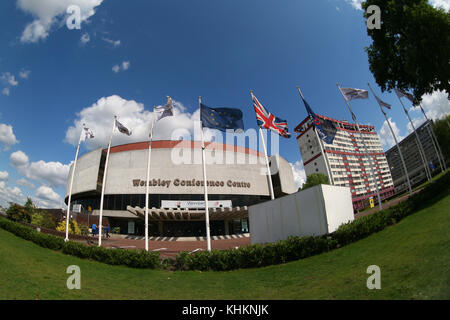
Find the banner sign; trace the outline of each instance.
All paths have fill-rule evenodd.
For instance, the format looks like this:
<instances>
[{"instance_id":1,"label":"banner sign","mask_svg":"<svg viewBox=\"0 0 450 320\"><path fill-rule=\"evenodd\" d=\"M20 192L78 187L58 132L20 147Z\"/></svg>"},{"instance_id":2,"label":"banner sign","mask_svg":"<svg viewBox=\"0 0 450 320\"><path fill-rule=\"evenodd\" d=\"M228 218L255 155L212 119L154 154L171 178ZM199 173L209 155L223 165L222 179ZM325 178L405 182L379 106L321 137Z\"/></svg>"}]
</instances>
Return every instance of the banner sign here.
<instances>
[{"instance_id":1,"label":"banner sign","mask_svg":"<svg viewBox=\"0 0 450 320\"><path fill-rule=\"evenodd\" d=\"M195 209L204 209L205 207L205 201L188 201L166 200L162 200L161 203L161 208L172 208ZM212 200L207 202L210 208L218 208L222 207L227 208L231 208L232 206L232 201L230 200L222 200L220 201Z\"/></svg>"}]
</instances>

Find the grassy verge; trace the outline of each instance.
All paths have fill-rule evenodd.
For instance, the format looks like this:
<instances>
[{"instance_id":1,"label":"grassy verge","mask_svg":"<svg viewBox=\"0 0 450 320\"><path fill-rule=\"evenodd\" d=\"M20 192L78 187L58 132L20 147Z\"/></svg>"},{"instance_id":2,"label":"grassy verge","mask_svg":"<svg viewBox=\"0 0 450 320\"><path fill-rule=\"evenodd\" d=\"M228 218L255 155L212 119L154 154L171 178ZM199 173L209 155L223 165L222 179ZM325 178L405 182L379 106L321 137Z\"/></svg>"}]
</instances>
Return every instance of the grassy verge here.
<instances>
[{"instance_id":1,"label":"grassy verge","mask_svg":"<svg viewBox=\"0 0 450 320\"><path fill-rule=\"evenodd\" d=\"M107 265L93 261L85 260L43 248L15 236L4 230L0 230L0 299L450 299L450 241L449 237L450 219L448 212L450 205L450 194L448 190L440 199L395 225L357 242L333 251L298 261L276 266L227 272L174 272L158 270L138 269ZM75 264L81 268L82 290L67 290L66 285L66 267ZM366 289L367 267L374 264L381 268L382 289L373 291Z\"/></svg>"}]
</instances>

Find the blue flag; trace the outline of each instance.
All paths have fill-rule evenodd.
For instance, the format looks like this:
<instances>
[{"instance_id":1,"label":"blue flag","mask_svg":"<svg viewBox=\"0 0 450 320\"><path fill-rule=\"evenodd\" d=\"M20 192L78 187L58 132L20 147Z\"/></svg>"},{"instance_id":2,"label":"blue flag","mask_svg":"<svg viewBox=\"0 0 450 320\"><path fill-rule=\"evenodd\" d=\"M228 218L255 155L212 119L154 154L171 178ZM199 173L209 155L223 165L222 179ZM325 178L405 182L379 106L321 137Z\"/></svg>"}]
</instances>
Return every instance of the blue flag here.
<instances>
[{"instance_id":1,"label":"blue flag","mask_svg":"<svg viewBox=\"0 0 450 320\"><path fill-rule=\"evenodd\" d=\"M228 129L235 130L240 129L244 130L243 117L242 111L238 109L230 108L211 108L201 104L200 107L200 118L202 123L202 127L208 127L206 128L216 129L224 132Z\"/></svg>"},{"instance_id":2,"label":"blue flag","mask_svg":"<svg viewBox=\"0 0 450 320\"><path fill-rule=\"evenodd\" d=\"M303 97L302 98L303 102L317 132L320 138L328 144L332 144L337 131L337 129L335 125L332 121L326 119L322 119L320 118L314 113L309 105Z\"/></svg>"}]
</instances>

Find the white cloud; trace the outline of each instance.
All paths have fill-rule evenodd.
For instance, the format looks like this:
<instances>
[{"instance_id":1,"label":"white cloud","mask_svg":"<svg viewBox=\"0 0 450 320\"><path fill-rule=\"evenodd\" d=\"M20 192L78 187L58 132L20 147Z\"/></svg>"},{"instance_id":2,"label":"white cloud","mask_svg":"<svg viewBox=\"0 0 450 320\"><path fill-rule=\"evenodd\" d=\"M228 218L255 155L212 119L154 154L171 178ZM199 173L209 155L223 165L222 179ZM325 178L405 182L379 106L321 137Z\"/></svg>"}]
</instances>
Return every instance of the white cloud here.
<instances>
[{"instance_id":1,"label":"white cloud","mask_svg":"<svg viewBox=\"0 0 450 320\"><path fill-rule=\"evenodd\" d=\"M31 72L30 70L23 69L19 72L19 76L24 79L28 79L29 76Z\"/></svg>"},{"instance_id":2,"label":"white cloud","mask_svg":"<svg viewBox=\"0 0 450 320\"><path fill-rule=\"evenodd\" d=\"M121 45L121 41L119 40L113 40L106 38L102 38L104 41L114 46L115 47L117 47Z\"/></svg>"},{"instance_id":3,"label":"white cloud","mask_svg":"<svg viewBox=\"0 0 450 320\"><path fill-rule=\"evenodd\" d=\"M62 199L60 195L59 195L51 188L47 186L42 186L37 189L35 194L38 198L43 200L45 201L49 201L55 203L60 203Z\"/></svg>"},{"instance_id":4,"label":"white cloud","mask_svg":"<svg viewBox=\"0 0 450 320\"><path fill-rule=\"evenodd\" d=\"M425 122L425 119L423 118L412 118L412 120L413 124L416 129ZM406 129L406 133L409 134L413 132L413 128L411 124L408 119L408 121Z\"/></svg>"},{"instance_id":5,"label":"white cloud","mask_svg":"<svg viewBox=\"0 0 450 320\"><path fill-rule=\"evenodd\" d=\"M450 12L450 0L430 0L431 5L437 8L442 8L448 12L449 10Z\"/></svg>"},{"instance_id":6,"label":"white cloud","mask_svg":"<svg viewBox=\"0 0 450 320\"><path fill-rule=\"evenodd\" d=\"M118 73L120 70L120 66L118 65L114 65L112 68L112 69L114 73Z\"/></svg>"},{"instance_id":7,"label":"white cloud","mask_svg":"<svg viewBox=\"0 0 450 320\"><path fill-rule=\"evenodd\" d=\"M386 150L390 149L394 144L395 146L395 141L389 128L388 122L384 121L382 126L379 132L379 137L382 145L385 149ZM400 135L400 131L396 123L391 119L393 118L389 118L389 121L396 137L398 142L400 142L403 138L405 138Z\"/></svg>"},{"instance_id":8,"label":"white cloud","mask_svg":"<svg viewBox=\"0 0 450 320\"><path fill-rule=\"evenodd\" d=\"M35 187L35 185L26 179L24 178L22 178L16 181L16 183L17 185L25 187L30 189L34 189Z\"/></svg>"},{"instance_id":9,"label":"white cloud","mask_svg":"<svg viewBox=\"0 0 450 320\"><path fill-rule=\"evenodd\" d=\"M8 96L10 95L10 91L11 87L14 87L19 85L19 83L16 79L14 75L9 72L3 72L0 76L0 82L2 82L6 87L2 90L2 94ZM23 69L19 72L19 76L23 79L27 79L31 71Z\"/></svg>"},{"instance_id":10,"label":"white cloud","mask_svg":"<svg viewBox=\"0 0 450 320\"><path fill-rule=\"evenodd\" d=\"M128 61L123 61L121 65L117 65L117 64L112 67L113 72L116 73L121 72L119 71L124 71L128 70L130 66L130 62Z\"/></svg>"},{"instance_id":11,"label":"white cloud","mask_svg":"<svg viewBox=\"0 0 450 320\"><path fill-rule=\"evenodd\" d=\"M440 7L446 9L444 10L449 11L450 9L450 0L429 0L429 2L432 6L436 8ZM364 0L344 0L348 3L354 8L358 10L363 10L361 4Z\"/></svg>"},{"instance_id":12,"label":"white cloud","mask_svg":"<svg viewBox=\"0 0 450 320\"><path fill-rule=\"evenodd\" d=\"M362 0L344 0L348 3L354 8L358 10L362 10L361 2L362 4L363 0Z\"/></svg>"},{"instance_id":13,"label":"white cloud","mask_svg":"<svg viewBox=\"0 0 450 320\"><path fill-rule=\"evenodd\" d=\"M445 92L441 91L436 91L431 94L427 94L422 97L422 106L428 118L435 120L439 119L445 116L450 113L450 100L448 100L448 96ZM420 111L420 107L413 107L412 110L416 111Z\"/></svg>"},{"instance_id":14,"label":"white cloud","mask_svg":"<svg viewBox=\"0 0 450 320\"><path fill-rule=\"evenodd\" d=\"M80 40L83 45L84 45L90 41L90 37L89 33L85 33L81 36Z\"/></svg>"},{"instance_id":15,"label":"white cloud","mask_svg":"<svg viewBox=\"0 0 450 320\"><path fill-rule=\"evenodd\" d=\"M13 129L11 125L1 124L0 125L0 140L4 145L4 150L8 150L11 146L18 143L19 142L14 134Z\"/></svg>"},{"instance_id":16,"label":"white cloud","mask_svg":"<svg viewBox=\"0 0 450 320\"><path fill-rule=\"evenodd\" d=\"M302 186L306 181L306 176L304 168L303 163L302 161L296 161L294 164L290 163L291 166L293 171L294 179L295 182L298 188L302 187Z\"/></svg>"},{"instance_id":17,"label":"white cloud","mask_svg":"<svg viewBox=\"0 0 450 320\"><path fill-rule=\"evenodd\" d=\"M0 171L0 181L7 181L9 178L9 173L6 171Z\"/></svg>"},{"instance_id":18,"label":"white cloud","mask_svg":"<svg viewBox=\"0 0 450 320\"><path fill-rule=\"evenodd\" d=\"M103 97L91 106L85 108L78 113L73 125L67 129L65 140L75 146L77 144L83 123L94 132L95 138L86 140L88 150L107 146L112 124L114 119L114 115L117 115L119 121L133 132L131 136L124 135L115 131L112 144L116 145L148 140L149 131L152 118L152 112L144 108L144 105L133 100L126 100L116 95L107 97ZM165 118L155 123L154 139L171 139L174 130L183 130L187 134L192 134L194 130L194 121L199 119L199 109L192 113L185 112L185 107L180 103L174 100L174 116Z\"/></svg>"},{"instance_id":19,"label":"white cloud","mask_svg":"<svg viewBox=\"0 0 450 320\"><path fill-rule=\"evenodd\" d=\"M63 22L67 15L66 10L71 5L77 5L80 9L81 17L81 22L84 22L95 14L95 8L101 4L104 0L21 0L17 0L17 6L23 11L30 14L34 17L34 20L25 27L21 37L21 42L26 43L37 43L38 41L46 39L52 26L57 25L65 25Z\"/></svg>"},{"instance_id":20,"label":"white cloud","mask_svg":"<svg viewBox=\"0 0 450 320\"><path fill-rule=\"evenodd\" d=\"M123 61L122 64L122 70L128 70L130 65L130 62L128 61Z\"/></svg>"},{"instance_id":21,"label":"white cloud","mask_svg":"<svg viewBox=\"0 0 450 320\"><path fill-rule=\"evenodd\" d=\"M26 202L26 198L21 192L20 188L16 187L12 188L8 186L7 185L5 181L0 181L0 205L1 205L5 207L9 207L8 206L10 202L22 204Z\"/></svg>"},{"instance_id":22,"label":"white cloud","mask_svg":"<svg viewBox=\"0 0 450 320\"><path fill-rule=\"evenodd\" d=\"M10 86L16 86L19 84L17 80L16 80L14 75L13 75L9 72L5 72L0 76L0 80L2 80L2 82Z\"/></svg>"},{"instance_id":23,"label":"white cloud","mask_svg":"<svg viewBox=\"0 0 450 320\"><path fill-rule=\"evenodd\" d=\"M27 155L23 152L19 150L11 154L10 159L12 165L17 168L17 167L21 167L27 165L29 161L29 159Z\"/></svg>"},{"instance_id":24,"label":"white cloud","mask_svg":"<svg viewBox=\"0 0 450 320\"><path fill-rule=\"evenodd\" d=\"M42 160L35 162L30 163L27 155L20 150L11 154L10 159L11 165L17 169L19 173L32 180L40 181L44 181L48 183L52 186L65 186L70 167L69 163L65 165L59 162L46 162Z\"/></svg>"}]
</instances>

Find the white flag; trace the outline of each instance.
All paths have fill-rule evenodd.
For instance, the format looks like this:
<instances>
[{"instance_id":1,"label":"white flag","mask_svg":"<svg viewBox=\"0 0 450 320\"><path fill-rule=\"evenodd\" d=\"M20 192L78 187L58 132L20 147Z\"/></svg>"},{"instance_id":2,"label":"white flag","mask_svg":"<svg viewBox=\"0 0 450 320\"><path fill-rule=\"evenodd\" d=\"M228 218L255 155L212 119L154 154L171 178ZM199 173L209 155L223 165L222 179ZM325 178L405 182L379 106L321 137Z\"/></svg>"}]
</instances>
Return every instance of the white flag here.
<instances>
[{"instance_id":1,"label":"white flag","mask_svg":"<svg viewBox=\"0 0 450 320\"><path fill-rule=\"evenodd\" d=\"M352 88L339 88L344 97L346 101L350 101L354 99L368 99L368 92L367 90Z\"/></svg>"},{"instance_id":2,"label":"white flag","mask_svg":"<svg viewBox=\"0 0 450 320\"><path fill-rule=\"evenodd\" d=\"M391 109L391 105L387 103L386 103L379 98L374 94L375 97L380 106L385 107L389 109Z\"/></svg>"},{"instance_id":3,"label":"white flag","mask_svg":"<svg viewBox=\"0 0 450 320\"><path fill-rule=\"evenodd\" d=\"M132 131L127 128L123 125L117 120L116 121L116 126L119 132L126 134L131 137Z\"/></svg>"},{"instance_id":4,"label":"white flag","mask_svg":"<svg viewBox=\"0 0 450 320\"><path fill-rule=\"evenodd\" d=\"M396 89L394 89L399 99L402 99L400 98L404 97L410 100L413 104L415 103L415 99L413 95L404 91L400 89L394 88Z\"/></svg>"},{"instance_id":5,"label":"white flag","mask_svg":"<svg viewBox=\"0 0 450 320\"><path fill-rule=\"evenodd\" d=\"M157 107L155 109L157 120L160 120L165 117L169 116L173 116L173 102L171 98L170 97L166 97L168 98L167 102L165 106Z\"/></svg>"},{"instance_id":6,"label":"white flag","mask_svg":"<svg viewBox=\"0 0 450 320\"><path fill-rule=\"evenodd\" d=\"M94 138L94 134L93 134L92 130L91 130L88 128L84 127L85 139L86 140L90 138Z\"/></svg>"}]
</instances>

